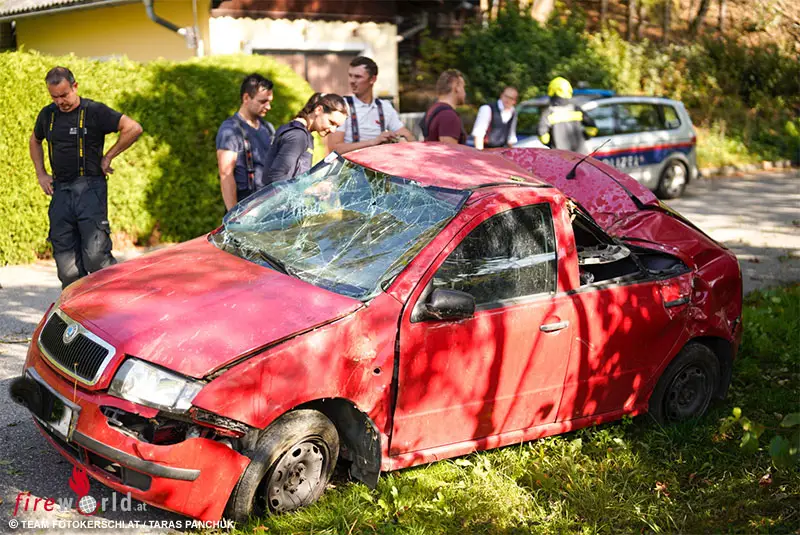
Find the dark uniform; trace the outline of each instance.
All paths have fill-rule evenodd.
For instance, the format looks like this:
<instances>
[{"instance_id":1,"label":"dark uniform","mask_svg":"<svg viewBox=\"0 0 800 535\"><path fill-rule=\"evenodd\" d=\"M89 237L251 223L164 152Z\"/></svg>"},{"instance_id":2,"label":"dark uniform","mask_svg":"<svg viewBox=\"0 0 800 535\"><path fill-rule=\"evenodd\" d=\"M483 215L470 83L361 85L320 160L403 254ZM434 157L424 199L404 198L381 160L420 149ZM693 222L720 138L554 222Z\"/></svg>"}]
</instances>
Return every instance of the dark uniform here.
<instances>
[{"instance_id":1,"label":"dark uniform","mask_svg":"<svg viewBox=\"0 0 800 535\"><path fill-rule=\"evenodd\" d=\"M118 131L122 114L101 103L81 97L79 106L70 112L64 113L54 104L44 107L38 115L33 133L38 141L47 140L47 148L53 179L53 193L48 212L50 222L49 239L51 243L60 281L63 288L87 274L117 263L111 253L112 246L107 206L107 182L101 167L106 134Z\"/></svg>"},{"instance_id":2,"label":"dark uniform","mask_svg":"<svg viewBox=\"0 0 800 535\"><path fill-rule=\"evenodd\" d=\"M234 169L234 175L237 191L237 203L270 183L263 178L268 154L275 134L275 130L272 124L260 119L259 129L254 129L244 120L240 118L238 112L221 123L216 138L216 149L237 152L237 158Z\"/></svg>"},{"instance_id":3,"label":"dark uniform","mask_svg":"<svg viewBox=\"0 0 800 535\"><path fill-rule=\"evenodd\" d=\"M563 99L556 97L551 100L551 105L542 113L538 128L538 133L543 142L551 148L561 149L586 154L587 152L585 141L588 134L587 129L593 130L595 125L592 119L577 108Z\"/></svg>"},{"instance_id":4,"label":"dark uniform","mask_svg":"<svg viewBox=\"0 0 800 535\"><path fill-rule=\"evenodd\" d=\"M488 103L491 113L491 118L484 142L484 147L489 148L498 148L508 146L512 128L515 120L516 110L512 108L512 114L510 119L504 123L502 117L502 113L497 100Z\"/></svg>"}]
</instances>

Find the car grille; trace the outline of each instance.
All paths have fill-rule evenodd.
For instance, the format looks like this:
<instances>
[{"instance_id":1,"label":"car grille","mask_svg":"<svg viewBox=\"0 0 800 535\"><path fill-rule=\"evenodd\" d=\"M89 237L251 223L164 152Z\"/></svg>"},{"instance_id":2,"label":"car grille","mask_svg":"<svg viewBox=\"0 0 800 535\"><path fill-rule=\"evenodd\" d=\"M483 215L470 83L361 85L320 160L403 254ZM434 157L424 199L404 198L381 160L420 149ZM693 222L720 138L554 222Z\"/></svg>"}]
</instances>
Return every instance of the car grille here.
<instances>
[{"instance_id":1,"label":"car grille","mask_svg":"<svg viewBox=\"0 0 800 535\"><path fill-rule=\"evenodd\" d=\"M40 348L49 361L64 373L83 382L91 385L96 383L114 353L114 348L86 329L58 309L48 320L40 335L39 342ZM70 342L65 342L64 333L72 323L78 328L78 333Z\"/></svg>"}]
</instances>

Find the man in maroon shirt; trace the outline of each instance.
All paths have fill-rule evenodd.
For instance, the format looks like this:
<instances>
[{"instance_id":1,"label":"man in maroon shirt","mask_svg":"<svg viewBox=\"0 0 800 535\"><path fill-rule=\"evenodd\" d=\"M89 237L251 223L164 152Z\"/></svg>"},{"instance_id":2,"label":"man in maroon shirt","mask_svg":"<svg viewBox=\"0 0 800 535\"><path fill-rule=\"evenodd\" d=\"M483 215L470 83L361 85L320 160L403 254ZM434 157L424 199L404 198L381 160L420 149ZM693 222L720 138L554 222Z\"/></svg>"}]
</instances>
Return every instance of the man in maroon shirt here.
<instances>
[{"instance_id":1,"label":"man in maroon shirt","mask_svg":"<svg viewBox=\"0 0 800 535\"><path fill-rule=\"evenodd\" d=\"M422 128L426 141L437 141L454 144L466 144L466 136L460 116L456 112L455 107L465 104L465 81L462 73L455 69L448 69L441 74L436 85L438 99L428 110L423 120Z\"/></svg>"}]
</instances>

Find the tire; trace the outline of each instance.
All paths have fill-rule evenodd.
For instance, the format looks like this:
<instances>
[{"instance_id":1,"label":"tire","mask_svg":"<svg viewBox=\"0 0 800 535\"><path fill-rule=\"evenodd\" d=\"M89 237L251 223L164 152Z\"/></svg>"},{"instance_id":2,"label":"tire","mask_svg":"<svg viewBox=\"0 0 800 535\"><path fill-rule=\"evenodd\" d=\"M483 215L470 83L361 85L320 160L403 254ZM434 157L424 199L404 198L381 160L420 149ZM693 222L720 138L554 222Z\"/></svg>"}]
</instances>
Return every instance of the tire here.
<instances>
[{"instance_id":1,"label":"tire","mask_svg":"<svg viewBox=\"0 0 800 535\"><path fill-rule=\"evenodd\" d=\"M292 511L314 503L323 493L335 468L339 451L339 435L333 423L320 412L312 410L296 410L283 415L263 431L250 455L251 460L229 498L225 513L226 517L239 523L246 522L250 516L263 516L268 513L280 513Z\"/></svg>"},{"instance_id":2,"label":"tire","mask_svg":"<svg viewBox=\"0 0 800 535\"><path fill-rule=\"evenodd\" d=\"M714 353L706 346L699 343L688 343L669 365L660 378L650 398L649 411L656 421L663 424L685 421L702 417L708 408L719 383L720 371L719 361Z\"/></svg>"},{"instance_id":3,"label":"tire","mask_svg":"<svg viewBox=\"0 0 800 535\"><path fill-rule=\"evenodd\" d=\"M689 176L687 166L678 159L668 161L661 174L656 192L657 196L662 199L674 199L680 197L683 193L689 180Z\"/></svg>"}]
</instances>

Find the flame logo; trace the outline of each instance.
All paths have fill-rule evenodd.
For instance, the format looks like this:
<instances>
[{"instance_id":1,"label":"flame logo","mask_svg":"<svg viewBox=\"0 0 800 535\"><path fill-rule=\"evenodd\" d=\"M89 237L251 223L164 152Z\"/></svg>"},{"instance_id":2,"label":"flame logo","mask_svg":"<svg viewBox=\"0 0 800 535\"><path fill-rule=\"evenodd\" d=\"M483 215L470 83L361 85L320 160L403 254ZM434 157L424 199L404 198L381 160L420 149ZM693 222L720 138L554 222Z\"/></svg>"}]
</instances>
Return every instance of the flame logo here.
<instances>
[{"instance_id":1,"label":"flame logo","mask_svg":"<svg viewBox=\"0 0 800 535\"><path fill-rule=\"evenodd\" d=\"M75 492L79 499L89 494L90 486L88 477L85 470L77 465L73 467L72 475L69 480L69 487Z\"/></svg>"}]
</instances>

